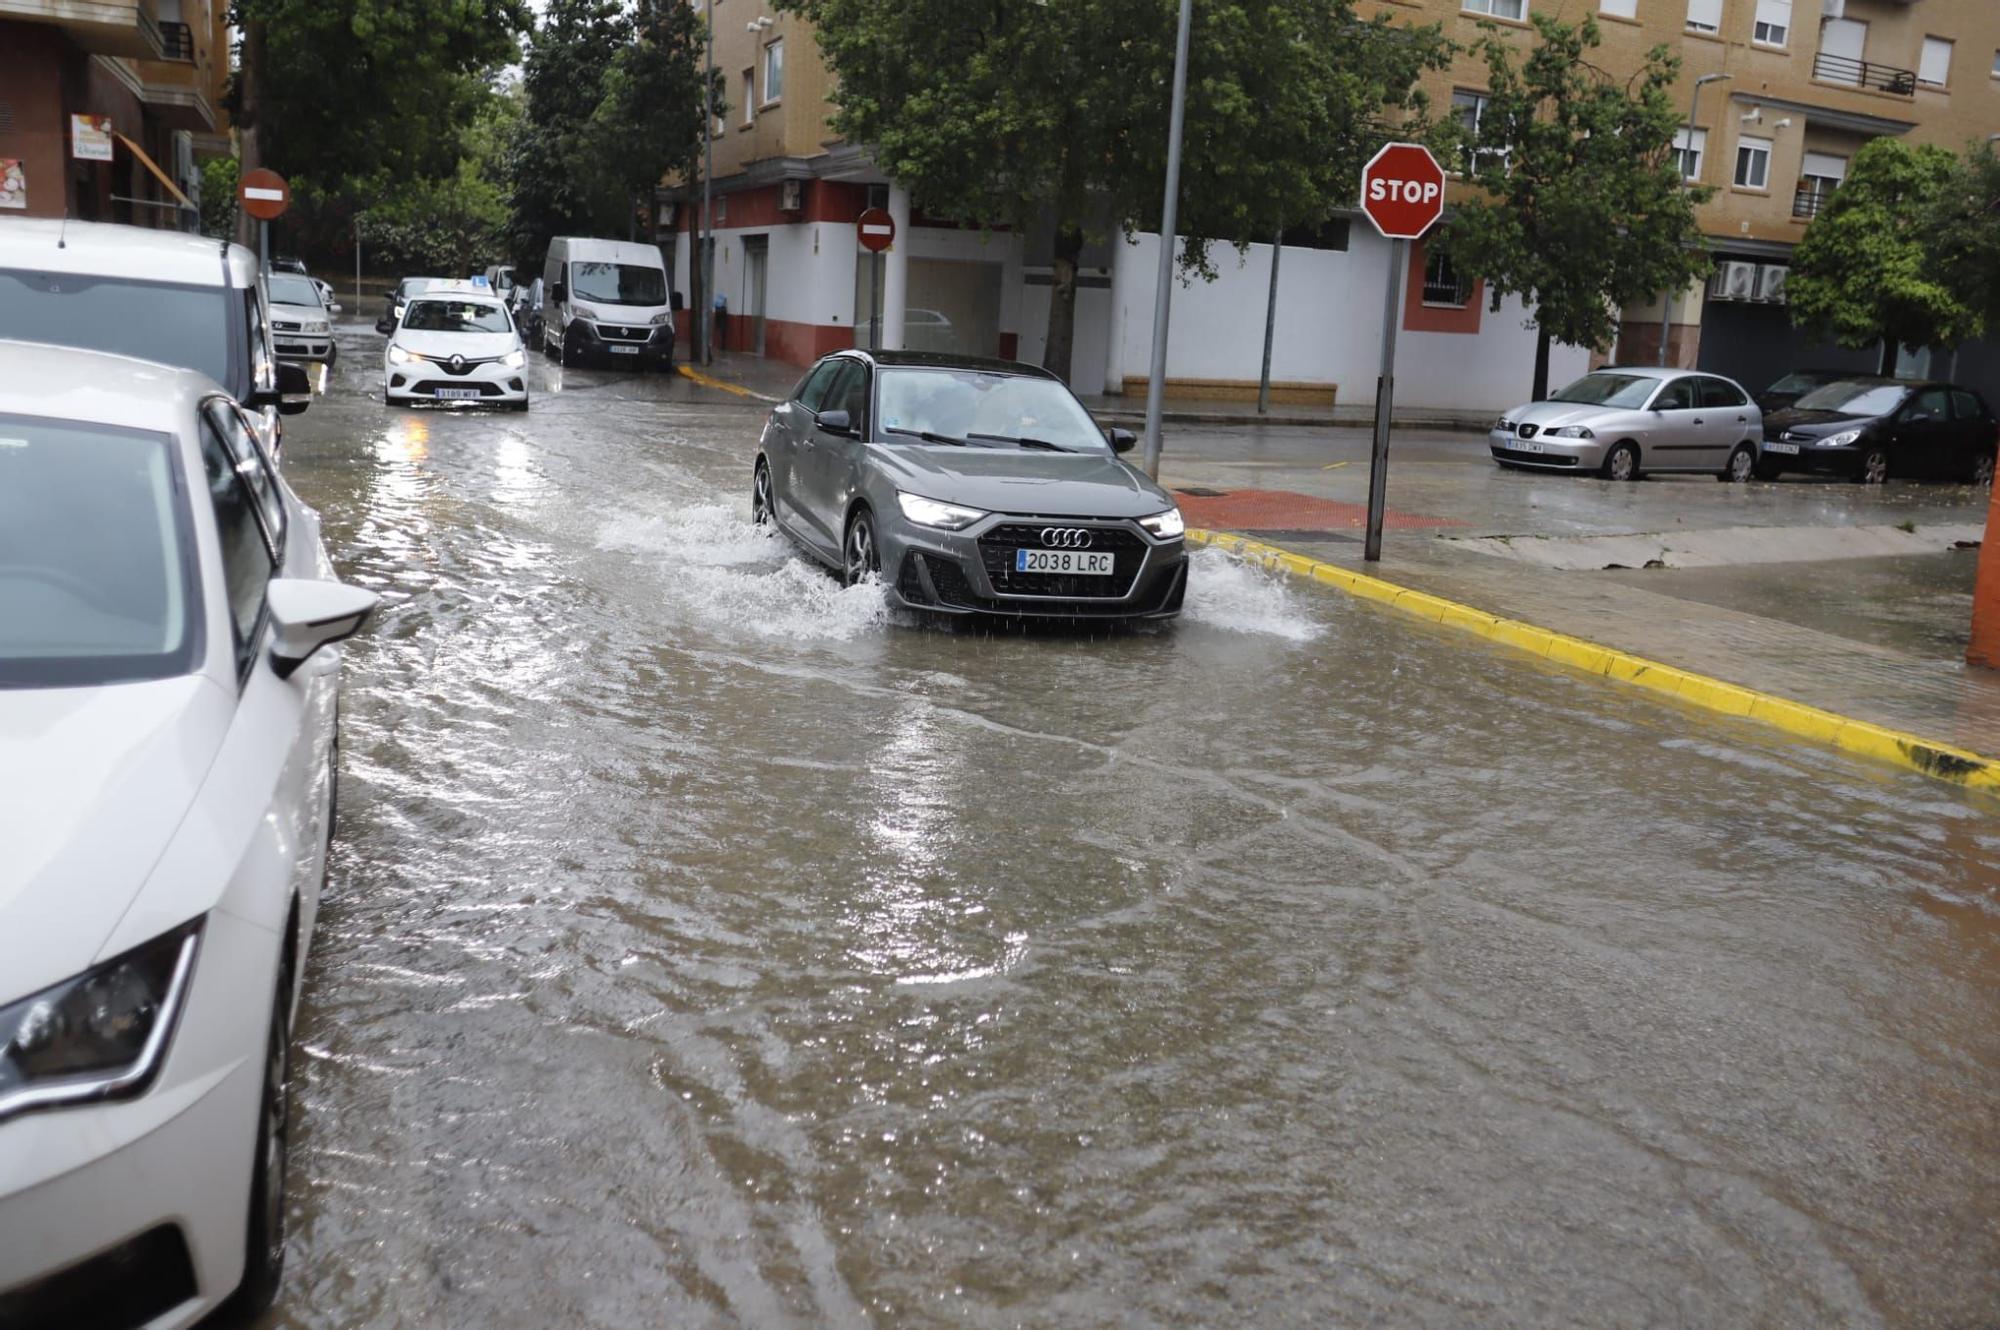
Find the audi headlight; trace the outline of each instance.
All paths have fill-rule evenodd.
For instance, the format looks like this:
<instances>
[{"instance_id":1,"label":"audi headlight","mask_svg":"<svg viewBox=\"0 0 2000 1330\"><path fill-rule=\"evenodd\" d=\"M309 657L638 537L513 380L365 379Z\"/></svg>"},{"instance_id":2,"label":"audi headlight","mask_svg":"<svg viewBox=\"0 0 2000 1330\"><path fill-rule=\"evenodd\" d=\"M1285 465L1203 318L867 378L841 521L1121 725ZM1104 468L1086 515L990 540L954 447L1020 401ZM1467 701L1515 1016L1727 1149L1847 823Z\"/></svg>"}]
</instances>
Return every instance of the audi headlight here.
<instances>
[{"instance_id":1,"label":"audi headlight","mask_svg":"<svg viewBox=\"0 0 2000 1330\"><path fill-rule=\"evenodd\" d=\"M1861 430L1848 430L1817 440L1817 446L1824 447L1846 446L1854 443L1860 438Z\"/></svg>"},{"instance_id":2,"label":"audi headlight","mask_svg":"<svg viewBox=\"0 0 2000 1330\"><path fill-rule=\"evenodd\" d=\"M501 363L505 368L514 369L522 368L526 362L526 358L524 350L518 348L501 357Z\"/></svg>"},{"instance_id":3,"label":"audi headlight","mask_svg":"<svg viewBox=\"0 0 2000 1330\"><path fill-rule=\"evenodd\" d=\"M917 495L899 492L897 496L900 508L907 519L921 525L948 530L960 530L988 515L984 510L946 503Z\"/></svg>"},{"instance_id":4,"label":"audi headlight","mask_svg":"<svg viewBox=\"0 0 2000 1330\"><path fill-rule=\"evenodd\" d=\"M427 358L419 354L405 349L400 346L392 344L388 351L388 359L393 364L427 363Z\"/></svg>"},{"instance_id":5,"label":"audi headlight","mask_svg":"<svg viewBox=\"0 0 2000 1330\"><path fill-rule=\"evenodd\" d=\"M197 919L60 983L0 1008L0 1120L28 1110L134 1095L144 1090L159 1067L186 994L201 931L201 919Z\"/></svg>"},{"instance_id":6,"label":"audi headlight","mask_svg":"<svg viewBox=\"0 0 2000 1330\"><path fill-rule=\"evenodd\" d=\"M1179 509L1175 507L1160 513L1140 518L1139 524L1158 539L1170 539L1182 536L1185 528L1184 519Z\"/></svg>"},{"instance_id":7,"label":"audi headlight","mask_svg":"<svg viewBox=\"0 0 2000 1330\"><path fill-rule=\"evenodd\" d=\"M1553 437L1570 438L1589 440L1595 437L1594 432L1590 428L1580 425L1571 425L1557 428L1547 431L1548 435Z\"/></svg>"}]
</instances>

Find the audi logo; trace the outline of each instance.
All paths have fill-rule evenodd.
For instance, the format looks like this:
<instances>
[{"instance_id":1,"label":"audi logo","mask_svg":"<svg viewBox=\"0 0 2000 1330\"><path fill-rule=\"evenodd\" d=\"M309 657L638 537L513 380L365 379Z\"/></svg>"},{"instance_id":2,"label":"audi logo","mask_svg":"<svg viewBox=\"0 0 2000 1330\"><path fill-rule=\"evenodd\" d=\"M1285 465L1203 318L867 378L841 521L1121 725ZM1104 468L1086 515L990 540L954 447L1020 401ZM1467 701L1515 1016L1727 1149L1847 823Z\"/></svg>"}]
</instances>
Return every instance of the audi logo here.
<instances>
[{"instance_id":1,"label":"audi logo","mask_svg":"<svg viewBox=\"0 0 2000 1330\"><path fill-rule=\"evenodd\" d=\"M1043 546L1051 548L1074 549L1082 549L1090 547L1092 540L1092 534L1088 529L1051 527L1042 529L1040 536Z\"/></svg>"}]
</instances>

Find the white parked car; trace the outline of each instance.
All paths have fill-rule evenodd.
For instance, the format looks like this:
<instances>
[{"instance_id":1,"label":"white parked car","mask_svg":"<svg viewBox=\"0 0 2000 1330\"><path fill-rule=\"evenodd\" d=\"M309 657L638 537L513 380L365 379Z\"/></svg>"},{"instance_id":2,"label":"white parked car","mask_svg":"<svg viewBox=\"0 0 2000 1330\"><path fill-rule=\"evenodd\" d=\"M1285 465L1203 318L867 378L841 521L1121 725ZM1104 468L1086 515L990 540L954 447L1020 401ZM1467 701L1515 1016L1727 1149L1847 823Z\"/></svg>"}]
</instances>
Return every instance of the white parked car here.
<instances>
[{"instance_id":1,"label":"white parked car","mask_svg":"<svg viewBox=\"0 0 2000 1330\"><path fill-rule=\"evenodd\" d=\"M337 360L337 347L332 338L331 319L339 306L329 307L322 299L319 282L293 273L273 272L264 279L269 302L276 353L281 360L322 362L331 367Z\"/></svg>"},{"instance_id":2,"label":"white parked car","mask_svg":"<svg viewBox=\"0 0 2000 1330\"><path fill-rule=\"evenodd\" d=\"M283 483L245 410L202 373L105 354L0 340L0 846L0 1322L10 1325L187 1327L232 1297L251 1310L273 1297L282 1260L290 1030L320 896L334 809L339 642L362 627L377 597L336 580L314 515Z\"/></svg>"},{"instance_id":3,"label":"white parked car","mask_svg":"<svg viewBox=\"0 0 2000 1330\"><path fill-rule=\"evenodd\" d=\"M485 403L526 411L530 404L525 352L512 317L501 297L454 282L451 289L431 289L409 299L385 349L384 401L395 405L421 401Z\"/></svg>"}]
</instances>

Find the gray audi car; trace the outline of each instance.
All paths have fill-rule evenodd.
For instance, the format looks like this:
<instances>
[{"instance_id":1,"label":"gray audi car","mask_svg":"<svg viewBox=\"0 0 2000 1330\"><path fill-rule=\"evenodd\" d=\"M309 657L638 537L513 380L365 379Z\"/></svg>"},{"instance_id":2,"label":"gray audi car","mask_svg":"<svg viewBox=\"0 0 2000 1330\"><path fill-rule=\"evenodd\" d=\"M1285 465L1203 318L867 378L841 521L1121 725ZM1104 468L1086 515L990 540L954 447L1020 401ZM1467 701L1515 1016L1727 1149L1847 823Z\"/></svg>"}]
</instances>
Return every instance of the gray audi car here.
<instances>
[{"instance_id":1,"label":"gray audi car","mask_svg":"<svg viewBox=\"0 0 2000 1330\"><path fill-rule=\"evenodd\" d=\"M936 614L1064 618L1163 619L1180 613L1187 577L1182 516L1169 494L1118 456L1135 443L1127 430L1103 431L1062 381L1038 368L1006 361L941 354L841 351L818 361L768 419L754 466L752 520L771 524L850 584L879 573L894 604Z\"/></svg>"}]
</instances>

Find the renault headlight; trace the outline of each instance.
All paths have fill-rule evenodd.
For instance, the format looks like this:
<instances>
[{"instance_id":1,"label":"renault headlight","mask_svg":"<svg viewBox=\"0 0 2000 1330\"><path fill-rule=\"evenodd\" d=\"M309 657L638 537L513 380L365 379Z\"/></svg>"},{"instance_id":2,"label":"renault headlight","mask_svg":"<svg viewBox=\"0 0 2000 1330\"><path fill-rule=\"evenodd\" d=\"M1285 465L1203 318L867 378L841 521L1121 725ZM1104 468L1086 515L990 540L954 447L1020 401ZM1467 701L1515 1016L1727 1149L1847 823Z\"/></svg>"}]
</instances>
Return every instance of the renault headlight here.
<instances>
[{"instance_id":1,"label":"renault headlight","mask_svg":"<svg viewBox=\"0 0 2000 1330\"><path fill-rule=\"evenodd\" d=\"M897 496L900 508L907 519L921 525L948 530L960 530L986 516L984 510L947 503L916 495L899 492Z\"/></svg>"},{"instance_id":2,"label":"renault headlight","mask_svg":"<svg viewBox=\"0 0 2000 1330\"><path fill-rule=\"evenodd\" d=\"M524 350L517 348L504 355L501 359L502 366L509 369L520 369L526 364L526 358Z\"/></svg>"},{"instance_id":3,"label":"renault headlight","mask_svg":"<svg viewBox=\"0 0 2000 1330\"><path fill-rule=\"evenodd\" d=\"M1859 439L1861 431L1857 430L1848 430L1818 440L1816 446L1825 447L1834 447L1851 445Z\"/></svg>"},{"instance_id":4,"label":"renault headlight","mask_svg":"<svg viewBox=\"0 0 2000 1330\"><path fill-rule=\"evenodd\" d=\"M64 981L0 1008L0 1120L29 1110L133 1095L142 1091L157 1072L187 992L203 922L197 919Z\"/></svg>"},{"instance_id":5,"label":"renault headlight","mask_svg":"<svg viewBox=\"0 0 2000 1330\"><path fill-rule=\"evenodd\" d=\"M392 344L388 351L388 359L393 364L427 363L426 357L407 350L397 345Z\"/></svg>"},{"instance_id":6,"label":"renault headlight","mask_svg":"<svg viewBox=\"0 0 2000 1330\"><path fill-rule=\"evenodd\" d=\"M1589 427L1580 425L1569 425L1552 429L1546 432L1549 437L1570 438L1586 440L1594 439L1594 432Z\"/></svg>"},{"instance_id":7,"label":"renault headlight","mask_svg":"<svg viewBox=\"0 0 2000 1330\"><path fill-rule=\"evenodd\" d=\"M1170 539L1182 536L1185 528L1183 516L1177 506L1160 513L1140 518L1140 525L1157 538Z\"/></svg>"}]
</instances>

